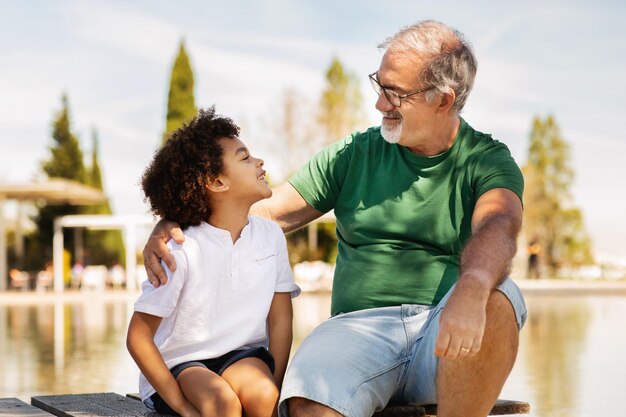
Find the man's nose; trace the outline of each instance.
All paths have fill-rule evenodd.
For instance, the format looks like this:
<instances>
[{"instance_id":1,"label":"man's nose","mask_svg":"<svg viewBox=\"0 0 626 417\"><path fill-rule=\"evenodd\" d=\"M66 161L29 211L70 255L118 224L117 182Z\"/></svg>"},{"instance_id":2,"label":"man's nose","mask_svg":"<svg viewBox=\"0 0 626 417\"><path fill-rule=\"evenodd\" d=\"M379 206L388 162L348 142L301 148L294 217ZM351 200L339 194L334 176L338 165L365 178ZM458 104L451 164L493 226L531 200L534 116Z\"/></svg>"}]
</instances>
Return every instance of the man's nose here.
<instances>
[{"instance_id":1,"label":"man's nose","mask_svg":"<svg viewBox=\"0 0 626 417\"><path fill-rule=\"evenodd\" d=\"M375 105L376 109L382 112L387 112L392 111L395 107L387 98L384 93L380 92L382 93L378 95L378 98Z\"/></svg>"}]
</instances>

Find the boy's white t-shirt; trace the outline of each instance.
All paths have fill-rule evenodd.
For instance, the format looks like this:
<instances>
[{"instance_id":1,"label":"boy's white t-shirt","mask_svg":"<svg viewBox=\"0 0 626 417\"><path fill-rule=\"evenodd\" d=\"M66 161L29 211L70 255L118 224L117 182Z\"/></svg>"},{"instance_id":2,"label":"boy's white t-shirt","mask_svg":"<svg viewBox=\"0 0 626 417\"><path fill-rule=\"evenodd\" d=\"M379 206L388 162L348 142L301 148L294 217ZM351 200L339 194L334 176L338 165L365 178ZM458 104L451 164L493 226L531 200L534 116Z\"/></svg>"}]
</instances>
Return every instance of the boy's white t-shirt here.
<instances>
[{"instance_id":1,"label":"boy's white t-shirt","mask_svg":"<svg viewBox=\"0 0 626 417\"><path fill-rule=\"evenodd\" d=\"M185 229L185 240L181 246L171 241L169 245L177 266L173 274L163 263L169 282L155 289L146 279L142 287L142 293L134 306L133 310L164 318L153 338L168 368L189 361L215 358L237 349L256 347L268 347L268 336L266 322L274 292L290 292L293 298L300 294L300 288L295 284L289 262L284 234L276 223L252 215L234 245L229 231L216 228L206 223ZM155 391L142 374L139 383L140 395L143 401L150 397Z\"/></svg>"}]
</instances>

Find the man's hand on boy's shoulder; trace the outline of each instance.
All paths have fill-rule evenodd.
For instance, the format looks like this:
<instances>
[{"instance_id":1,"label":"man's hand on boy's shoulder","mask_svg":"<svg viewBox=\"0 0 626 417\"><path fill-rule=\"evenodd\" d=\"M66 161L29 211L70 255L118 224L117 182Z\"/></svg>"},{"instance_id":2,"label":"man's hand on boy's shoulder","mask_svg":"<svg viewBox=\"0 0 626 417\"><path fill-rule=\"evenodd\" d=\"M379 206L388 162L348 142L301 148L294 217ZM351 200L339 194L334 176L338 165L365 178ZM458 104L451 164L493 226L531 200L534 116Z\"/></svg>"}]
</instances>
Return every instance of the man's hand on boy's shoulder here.
<instances>
[{"instance_id":1,"label":"man's hand on boy's shoulder","mask_svg":"<svg viewBox=\"0 0 626 417\"><path fill-rule=\"evenodd\" d=\"M151 234L143 250L144 265L149 282L156 288L167 283L167 275L161 264L162 259L171 271L175 271L176 265L175 261L166 244L171 239L180 244L184 243L185 238L182 230L179 225L175 222L162 219L157 224Z\"/></svg>"}]
</instances>

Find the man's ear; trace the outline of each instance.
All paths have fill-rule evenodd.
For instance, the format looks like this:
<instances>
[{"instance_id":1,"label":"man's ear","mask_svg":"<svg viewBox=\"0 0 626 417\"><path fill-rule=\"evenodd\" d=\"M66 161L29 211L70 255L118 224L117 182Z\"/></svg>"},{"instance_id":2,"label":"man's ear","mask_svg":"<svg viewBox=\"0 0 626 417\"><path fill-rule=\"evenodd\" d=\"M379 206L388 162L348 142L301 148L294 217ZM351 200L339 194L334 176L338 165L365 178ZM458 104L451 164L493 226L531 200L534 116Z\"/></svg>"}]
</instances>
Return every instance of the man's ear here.
<instances>
[{"instance_id":1,"label":"man's ear","mask_svg":"<svg viewBox=\"0 0 626 417\"><path fill-rule=\"evenodd\" d=\"M439 110L445 112L449 112L452 107L453 106L455 101L456 95L453 89L450 88L448 92L440 96L440 101L438 107Z\"/></svg>"},{"instance_id":2,"label":"man's ear","mask_svg":"<svg viewBox=\"0 0 626 417\"><path fill-rule=\"evenodd\" d=\"M227 182L220 176L216 178L208 181L207 187L209 191L218 193L219 192L223 192L228 190L229 186Z\"/></svg>"}]
</instances>

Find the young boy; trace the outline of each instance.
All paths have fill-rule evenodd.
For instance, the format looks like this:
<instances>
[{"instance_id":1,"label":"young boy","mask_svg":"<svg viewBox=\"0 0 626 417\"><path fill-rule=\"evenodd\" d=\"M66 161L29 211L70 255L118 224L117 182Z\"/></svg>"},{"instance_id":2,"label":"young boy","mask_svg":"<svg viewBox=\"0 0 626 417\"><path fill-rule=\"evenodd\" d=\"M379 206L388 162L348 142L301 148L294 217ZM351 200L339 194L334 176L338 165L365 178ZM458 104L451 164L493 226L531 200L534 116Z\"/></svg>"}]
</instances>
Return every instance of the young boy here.
<instances>
[{"instance_id":1,"label":"young boy","mask_svg":"<svg viewBox=\"0 0 626 417\"><path fill-rule=\"evenodd\" d=\"M177 413L183 416L276 416L276 405L292 342L292 299L301 292L293 280L288 260L285 238L280 228L272 222L248 215L252 204L271 195L261 160L253 157L238 137L239 129L230 119L216 115L213 107L199 113L190 123L175 131L147 168L142 177L142 188L153 213L161 217L176 220L185 230L185 242L181 245L170 243L177 266L174 272L167 270L168 282L156 289L146 280L130 321L127 339L128 350L140 369L140 394L146 406L161 413Z\"/></svg>"}]
</instances>

